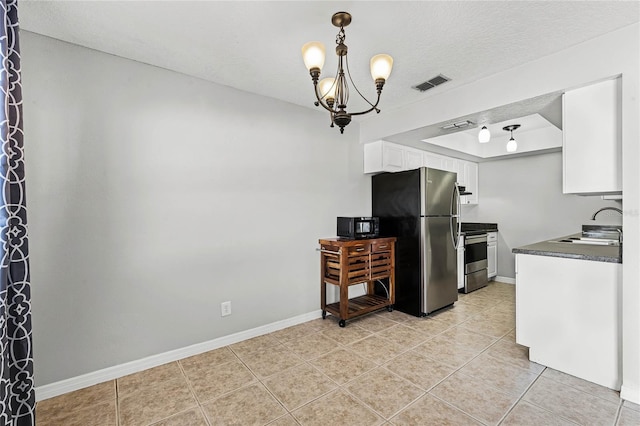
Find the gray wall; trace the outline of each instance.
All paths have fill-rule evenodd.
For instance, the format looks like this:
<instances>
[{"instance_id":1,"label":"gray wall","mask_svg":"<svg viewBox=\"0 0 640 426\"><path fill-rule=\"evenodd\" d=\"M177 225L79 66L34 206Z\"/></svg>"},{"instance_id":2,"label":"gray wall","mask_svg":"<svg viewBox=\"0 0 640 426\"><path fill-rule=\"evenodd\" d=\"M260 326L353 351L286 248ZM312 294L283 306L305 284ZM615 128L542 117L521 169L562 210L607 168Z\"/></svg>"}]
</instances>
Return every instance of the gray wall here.
<instances>
[{"instance_id":1,"label":"gray wall","mask_svg":"<svg viewBox=\"0 0 640 426\"><path fill-rule=\"evenodd\" d=\"M358 140L358 123L352 123L343 135L328 126L328 115L58 41L23 31L21 37L24 96L24 121L33 295L33 317L36 378L38 386L319 310L319 258L316 250L318 237L334 236L336 215L363 215L370 212L370 179L362 174L362 155ZM220 302L232 300L232 316L220 318Z\"/></svg>"},{"instance_id":2,"label":"gray wall","mask_svg":"<svg viewBox=\"0 0 640 426\"><path fill-rule=\"evenodd\" d=\"M598 215L596 223L590 220L593 213L603 206L622 207L620 202L603 200L599 197L590 196L566 195L562 194L562 152L552 153L484 162L479 164L479 204L475 206L463 206L463 221L474 222L497 222L499 231L498 250L498 276L515 278L515 256L510 252L513 248L552 238L580 232L582 224L604 223L613 224L622 224L622 216L615 212L606 211Z\"/></svg>"}]
</instances>

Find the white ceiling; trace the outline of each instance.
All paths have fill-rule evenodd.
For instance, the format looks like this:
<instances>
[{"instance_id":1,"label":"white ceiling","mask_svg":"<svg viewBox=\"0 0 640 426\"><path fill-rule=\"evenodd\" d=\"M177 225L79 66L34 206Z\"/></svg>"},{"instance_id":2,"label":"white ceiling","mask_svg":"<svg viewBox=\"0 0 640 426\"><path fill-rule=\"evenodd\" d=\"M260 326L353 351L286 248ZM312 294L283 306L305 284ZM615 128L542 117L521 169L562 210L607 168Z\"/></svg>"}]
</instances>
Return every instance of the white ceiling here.
<instances>
[{"instance_id":1,"label":"white ceiling","mask_svg":"<svg viewBox=\"0 0 640 426\"><path fill-rule=\"evenodd\" d=\"M333 74L336 62L333 50L337 29L329 22L333 13L342 10L352 13L353 21L345 30L353 79L363 94L373 98L376 91L368 71L369 58L377 53L388 53L394 57L394 69L384 89L380 108L384 110L404 106L563 49L639 21L639 1L260 1L58 1L24 0L19 3L20 24L22 29L258 94L312 108L314 99L311 80L301 59L300 48L306 41L323 41L328 53L323 75ZM411 88L439 74L443 74L453 80L423 93Z\"/></svg>"}]
</instances>

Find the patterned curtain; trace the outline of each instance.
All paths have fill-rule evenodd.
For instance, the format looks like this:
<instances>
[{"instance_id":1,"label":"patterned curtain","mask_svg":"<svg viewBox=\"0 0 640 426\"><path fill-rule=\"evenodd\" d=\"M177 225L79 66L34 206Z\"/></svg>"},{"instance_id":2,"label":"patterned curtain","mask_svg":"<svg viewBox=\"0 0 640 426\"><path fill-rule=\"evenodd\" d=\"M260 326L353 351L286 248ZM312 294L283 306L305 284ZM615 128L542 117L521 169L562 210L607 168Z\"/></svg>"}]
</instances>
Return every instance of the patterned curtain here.
<instances>
[{"instance_id":1,"label":"patterned curtain","mask_svg":"<svg viewBox=\"0 0 640 426\"><path fill-rule=\"evenodd\" d=\"M2 19L0 27L0 57L2 64L0 71L0 141L2 145L0 152L0 182L2 186L2 198L0 202L0 239L2 243L0 273L0 350L1 354L0 377L0 424L16 426L35 425L35 397L33 379L33 367L29 265L25 195L22 119L22 102L17 5L17 0L0 0Z\"/></svg>"}]
</instances>

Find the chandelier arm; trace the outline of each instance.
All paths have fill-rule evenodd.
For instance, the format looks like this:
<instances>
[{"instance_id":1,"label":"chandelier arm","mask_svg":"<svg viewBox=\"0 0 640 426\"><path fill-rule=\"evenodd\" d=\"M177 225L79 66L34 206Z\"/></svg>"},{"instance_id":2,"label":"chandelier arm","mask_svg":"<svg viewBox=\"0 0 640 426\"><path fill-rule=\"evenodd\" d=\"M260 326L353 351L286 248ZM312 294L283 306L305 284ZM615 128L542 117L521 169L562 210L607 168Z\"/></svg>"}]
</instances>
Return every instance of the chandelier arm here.
<instances>
[{"instance_id":1,"label":"chandelier arm","mask_svg":"<svg viewBox=\"0 0 640 426\"><path fill-rule=\"evenodd\" d=\"M348 58L349 57L345 56L345 61L346 65L347 73L352 84L357 93L359 94L361 98L371 106L373 108L367 111L372 111L377 105L379 103L380 95L378 95L378 99L375 105L374 105L365 97L362 94L357 87L352 78L350 72L348 61Z\"/></svg>"},{"instance_id":2,"label":"chandelier arm","mask_svg":"<svg viewBox=\"0 0 640 426\"><path fill-rule=\"evenodd\" d=\"M380 111L377 107L378 103L379 105L380 97L381 93L378 93L376 103L371 105L373 106L369 109L364 111L353 113L348 113L352 116L358 115L362 115L370 112L375 110L378 114Z\"/></svg>"}]
</instances>

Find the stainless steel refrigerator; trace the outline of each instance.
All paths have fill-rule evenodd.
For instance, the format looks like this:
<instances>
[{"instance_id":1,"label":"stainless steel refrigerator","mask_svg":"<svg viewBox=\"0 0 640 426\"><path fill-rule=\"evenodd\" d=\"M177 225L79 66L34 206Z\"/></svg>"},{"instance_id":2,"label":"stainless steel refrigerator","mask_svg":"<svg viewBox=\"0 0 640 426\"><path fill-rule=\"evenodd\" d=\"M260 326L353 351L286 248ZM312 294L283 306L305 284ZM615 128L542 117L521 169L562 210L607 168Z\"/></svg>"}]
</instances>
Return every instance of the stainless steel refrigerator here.
<instances>
[{"instance_id":1,"label":"stainless steel refrigerator","mask_svg":"<svg viewBox=\"0 0 640 426\"><path fill-rule=\"evenodd\" d=\"M396 309L417 316L427 315L437 310L453 304L458 299L457 280L457 254L458 236L460 232L460 196L456 181L456 173L423 167L418 169L401 172L380 174L372 176L372 214L380 218L380 236L396 236Z\"/></svg>"}]
</instances>

